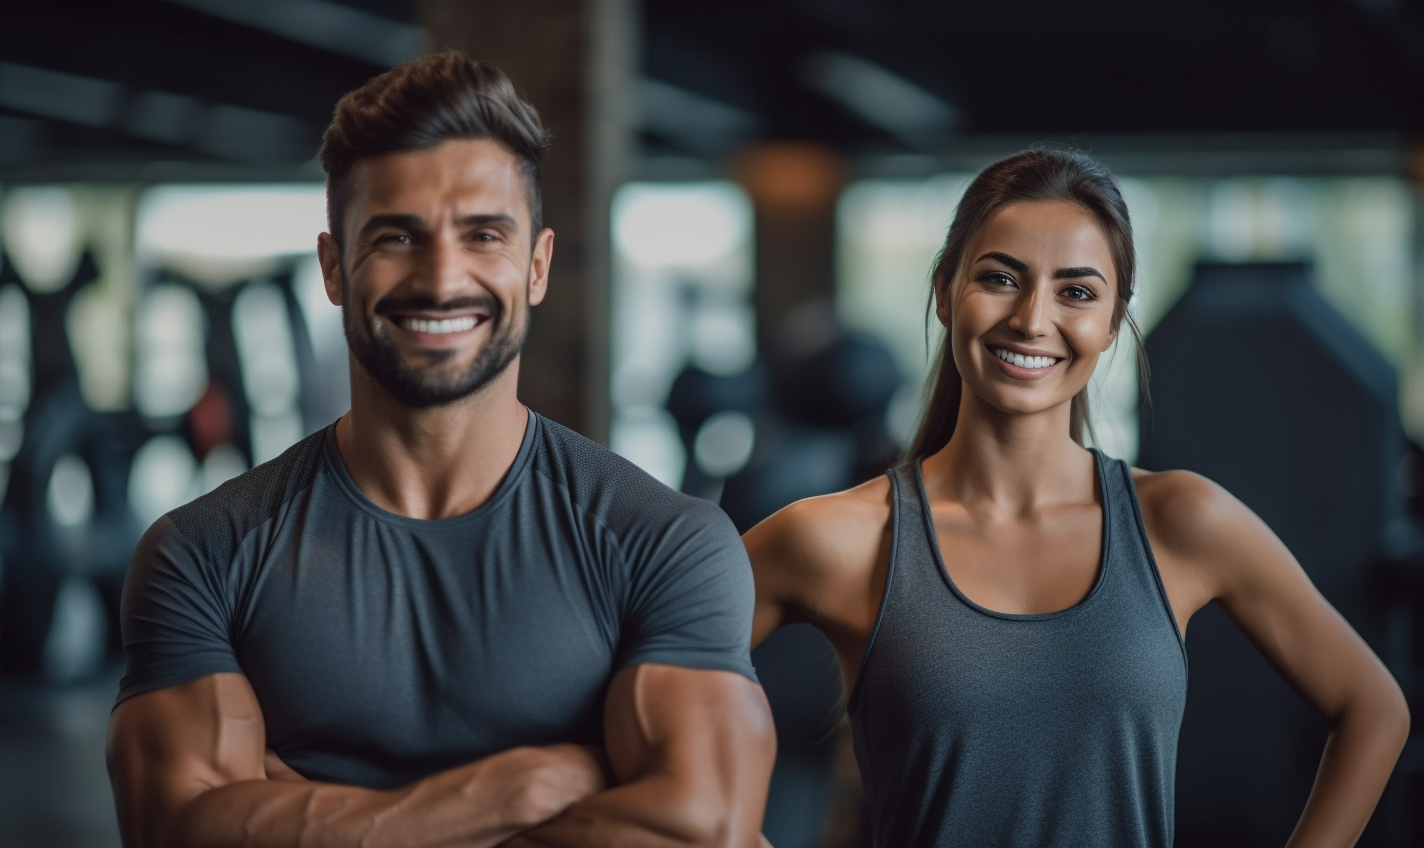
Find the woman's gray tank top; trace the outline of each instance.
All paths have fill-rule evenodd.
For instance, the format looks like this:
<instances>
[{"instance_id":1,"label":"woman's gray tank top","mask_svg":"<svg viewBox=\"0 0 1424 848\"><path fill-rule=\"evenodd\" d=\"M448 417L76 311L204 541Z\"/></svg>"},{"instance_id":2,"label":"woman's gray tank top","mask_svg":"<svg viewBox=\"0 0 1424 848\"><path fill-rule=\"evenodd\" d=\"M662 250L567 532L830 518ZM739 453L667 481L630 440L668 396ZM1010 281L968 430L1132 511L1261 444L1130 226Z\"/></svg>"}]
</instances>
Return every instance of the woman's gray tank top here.
<instances>
[{"instance_id":1,"label":"woman's gray tank top","mask_svg":"<svg viewBox=\"0 0 1424 848\"><path fill-rule=\"evenodd\" d=\"M1170 846L1173 836L1175 757L1187 686L1186 654L1151 553L1128 465L1094 451L1103 508L1102 555L1097 582L1080 603L1054 614L1010 615L981 608L957 589L940 557L918 462L893 469L893 541L883 601L848 708L875 844L879 848L934 846Z\"/></svg>"}]
</instances>

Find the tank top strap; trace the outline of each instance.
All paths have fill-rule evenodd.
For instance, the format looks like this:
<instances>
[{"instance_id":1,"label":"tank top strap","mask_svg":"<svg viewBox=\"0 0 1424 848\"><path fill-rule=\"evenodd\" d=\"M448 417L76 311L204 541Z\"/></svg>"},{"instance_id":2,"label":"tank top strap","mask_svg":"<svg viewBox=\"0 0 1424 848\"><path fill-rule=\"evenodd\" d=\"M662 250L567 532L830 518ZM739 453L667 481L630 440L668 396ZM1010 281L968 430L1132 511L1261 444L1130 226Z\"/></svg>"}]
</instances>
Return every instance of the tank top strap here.
<instances>
[{"instance_id":1,"label":"tank top strap","mask_svg":"<svg viewBox=\"0 0 1424 848\"><path fill-rule=\"evenodd\" d=\"M904 594L916 591L916 587L905 587L906 572L914 573L923 569L923 563L936 563L928 534L929 530L924 521L917 460L910 460L888 469L886 473L890 480L892 499L890 521L892 535L885 583L875 622L861 660L855 684L847 702L847 712L854 714L858 703L866 670L886 622L904 615ZM919 583L911 575L910 582Z\"/></svg>"},{"instance_id":2,"label":"tank top strap","mask_svg":"<svg viewBox=\"0 0 1424 848\"><path fill-rule=\"evenodd\" d=\"M1168 597L1155 560L1142 516L1130 465L1124 460L1108 457L1094 448L1102 481L1103 505L1107 530L1105 541L1108 546L1104 562L1115 564L1111 577L1146 604L1159 609L1170 622L1172 631L1177 635L1185 659L1185 650Z\"/></svg>"},{"instance_id":3,"label":"tank top strap","mask_svg":"<svg viewBox=\"0 0 1424 848\"><path fill-rule=\"evenodd\" d=\"M929 520L919 461L913 459L890 470L894 493L893 505L894 537L892 542L891 569L895 570L898 563L901 585L918 592L920 581L928 579L941 588L945 581L939 573L939 555L933 527ZM887 594L891 586L887 581Z\"/></svg>"}]
</instances>

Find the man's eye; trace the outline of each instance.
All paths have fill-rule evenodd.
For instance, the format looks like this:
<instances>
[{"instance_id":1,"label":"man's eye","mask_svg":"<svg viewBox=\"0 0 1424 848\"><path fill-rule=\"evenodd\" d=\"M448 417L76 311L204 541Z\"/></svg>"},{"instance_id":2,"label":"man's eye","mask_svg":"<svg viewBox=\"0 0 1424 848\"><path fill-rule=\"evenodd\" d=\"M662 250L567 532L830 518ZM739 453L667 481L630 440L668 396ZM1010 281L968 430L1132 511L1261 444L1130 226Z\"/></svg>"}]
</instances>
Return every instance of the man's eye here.
<instances>
[{"instance_id":1,"label":"man's eye","mask_svg":"<svg viewBox=\"0 0 1424 848\"><path fill-rule=\"evenodd\" d=\"M494 233L486 231L483 231L472 234L471 240L477 243L484 244L492 243L498 241L498 235Z\"/></svg>"},{"instance_id":2,"label":"man's eye","mask_svg":"<svg viewBox=\"0 0 1424 848\"><path fill-rule=\"evenodd\" d=\"M376 244L380 245L399 246L407 246L413 244L413 240L408 234L398 233L392 233L379 236L376 240Z\"/></svg>"}]
</instances>

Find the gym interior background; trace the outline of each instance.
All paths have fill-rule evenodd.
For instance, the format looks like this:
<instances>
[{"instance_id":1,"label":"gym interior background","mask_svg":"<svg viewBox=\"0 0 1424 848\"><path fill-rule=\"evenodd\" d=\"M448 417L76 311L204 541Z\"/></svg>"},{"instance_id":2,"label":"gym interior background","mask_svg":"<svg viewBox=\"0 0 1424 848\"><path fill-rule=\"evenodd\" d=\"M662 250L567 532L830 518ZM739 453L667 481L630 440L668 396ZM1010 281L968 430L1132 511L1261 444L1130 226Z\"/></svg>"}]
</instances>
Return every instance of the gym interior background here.
<instances>
[{"instance_id":1,"label":"gym interior background","mask_svg":"<svg viewBox=\"0 0 1424 848\"><path fill-rule=\"evenodd\" d=\"M1148 336L1151 403L1139 397L1135 351L1122 344L1095 378L1096 443L1147 468L1190 467L1225 483L1284 537L1317 583L1388 663L1418 712L1424 690L1424 178L1424 4L1417 0L1249 0L939 3L922 0L520 0L51 0L16 2L0 13L0 845L53 848L119 845L103 760L104 731L120 667L114 610L130 550L154 517L268 458L345 410L346 361L338 314L324 299L312 247L325 222L317 143L337 97L394 63L452 46L504 67L554 130L545 202L559 241L549 301L536 312L521 388L530 406L611 446L668 484L720 503L743 529L793 499L844 487L882 471L908 436L935 334L926 329L927 270L963 186L979 167L1036 142L1071 145L1099 157L1121 177L1136 227L1142 282L1132 311ZM1282 844L1307 791L1324 728L1217 613L1207 612L1191 628L1191 688L1177 780L1179 845ZM756 653L782 738L765 831L778 848L861 846L858 789L845 742L839 679L827 647L811 632L789 627ZM1362 846L1407 846L1424 842L1424 746L1416 730Z\"/></svg>"}]
</instances>

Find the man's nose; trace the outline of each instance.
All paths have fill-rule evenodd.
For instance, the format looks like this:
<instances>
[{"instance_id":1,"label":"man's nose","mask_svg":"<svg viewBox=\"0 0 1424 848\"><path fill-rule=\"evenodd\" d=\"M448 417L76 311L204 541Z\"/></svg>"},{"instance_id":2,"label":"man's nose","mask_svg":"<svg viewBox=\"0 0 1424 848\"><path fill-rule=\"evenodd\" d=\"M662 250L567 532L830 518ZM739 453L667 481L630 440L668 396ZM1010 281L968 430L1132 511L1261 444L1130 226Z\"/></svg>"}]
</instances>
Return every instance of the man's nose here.
<instances>
[{"instance_id":1,"label":"man's nose","mask_svg":"<svg viewBox=\"0 0 1424 848\"><path fill-rule=\"evenodd\" d=\"M442 235L431 240L424 282L431 296L437 303L441 303L463 293L469 285L469 278L467 258L458 239Z\"/></svg>"}]
</instances>

